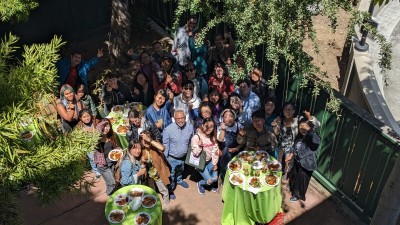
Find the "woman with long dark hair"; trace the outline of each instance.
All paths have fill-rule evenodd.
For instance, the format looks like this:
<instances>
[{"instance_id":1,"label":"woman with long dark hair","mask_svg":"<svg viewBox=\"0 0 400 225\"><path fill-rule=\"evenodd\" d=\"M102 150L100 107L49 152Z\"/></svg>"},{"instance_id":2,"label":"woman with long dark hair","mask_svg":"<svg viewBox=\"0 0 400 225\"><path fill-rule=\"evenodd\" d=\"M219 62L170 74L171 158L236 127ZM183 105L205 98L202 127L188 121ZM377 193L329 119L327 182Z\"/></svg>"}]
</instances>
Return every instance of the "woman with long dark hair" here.
<instances>
[{"instance_id":1,"label":"woman with long dark hair","mask_svg":"<svg viewBox=\"0 0 400 225\"><path fill-rule=\"evenodd\" d=\"M76 126L79 121L78 117L79 113L79 112L83 107L80 101L77 101L74 89L70 86L66 84L60 88L60 98L56 100L57 106L56 104L56 109L61 118L62 126L62 130L64 133L71 132L74 127Z\"/></svg>"},{"instance_id":2,"label":"woman with long dark hair","mask_svg":"<svg viewBox=\"0 0 400 225\"><path fill-rule=\"evenodd\" d=\"M217 192L218 188L217 182L218 180L218 168L219 150L216 135L216 124L213 118L209 117L209 118L203 120L202 124L197 130L196 134L192 137L191 142L192 150L195 156L199 156L203 150L206 154L206 163L204 169L199 171L203 178L202 180L197 183L198 192L203 195L205 194L204 186L211 186L213 192Z\"/></svg>"},{"instance_id":3,"label":"woman with long dark hair","mask_svg":"<svg viewBox=\"0 0 400 225\"><path fill-rule=\"evenodd\" d=\"M320 144L320 138L314 129L314 124L306 118L302 118L299 122L299 132L294 142L294 166L289 176L290 176L289 183L292 196L290 199L291 202L295 202L299 199L305 201L305 195L313 172L317 167L317 154L316 152Z\"/></svg>"},{"instance_id":4,"label":"woman with long dark hair","mask_svg":"<svg viewBox=\"0 0 400 225\"><path fill-rule=\"evenodd\" d=\"M138 71L134 79L133 86L133 93L134 101L137 102L142 102L143 105L147 107L153 102L154 98L154 91L152 85L153 84L150 84L148 79L146 75L145 75L143 71Z\"/></svg>"},{"instance_id":5,"label":"woman with long dark hair","mask_svg":"<svg viewBox=\"0 0 400 225\"><path fill-rule=\"evenodd\" d=\"M109 120L105 118L95 128L101 133L101 137L96 147L96 150L94 154L94 161L99 171L106 183L106 193L108 196L111 195L114 190L116 183L113 174L112 168L115 163L109 159L109 153L114 149L118 147L117 145L116 138L112 129L111 124Z\"/></svg>"}]
</instances>

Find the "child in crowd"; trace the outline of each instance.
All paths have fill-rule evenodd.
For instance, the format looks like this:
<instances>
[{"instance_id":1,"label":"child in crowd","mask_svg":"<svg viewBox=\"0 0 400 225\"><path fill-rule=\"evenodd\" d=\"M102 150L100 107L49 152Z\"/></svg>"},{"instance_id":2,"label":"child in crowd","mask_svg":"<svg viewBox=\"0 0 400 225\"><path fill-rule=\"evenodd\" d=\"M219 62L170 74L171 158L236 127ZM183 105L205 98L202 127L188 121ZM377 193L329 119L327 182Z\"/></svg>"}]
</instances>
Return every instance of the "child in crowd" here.
<instances>
[{"instance_id":1,"label":"child in crowd","mask_svg":"<svg viewBox=\"0 0 400 225\"><path fill-rule=\"evenodd\" d=\"M97 109L95 104L92 98L88 93L87 88L82 84L78 86L77 93L77 97L82 103L84 108L87 109L88 109L92 116L96 118L97 116Z\"/></svg>"}]
</instances>

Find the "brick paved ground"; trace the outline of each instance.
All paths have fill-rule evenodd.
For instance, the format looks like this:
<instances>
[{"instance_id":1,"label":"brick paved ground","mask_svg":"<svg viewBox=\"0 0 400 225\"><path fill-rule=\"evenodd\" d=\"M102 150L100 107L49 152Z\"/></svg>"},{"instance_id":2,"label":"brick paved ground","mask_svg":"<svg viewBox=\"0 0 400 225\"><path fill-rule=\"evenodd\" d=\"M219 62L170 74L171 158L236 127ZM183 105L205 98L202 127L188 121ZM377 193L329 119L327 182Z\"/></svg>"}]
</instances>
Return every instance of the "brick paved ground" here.
<instances>
[{"instance_id":1,"label":"brick paved ground","mask_svg":"<svg viewBox=\"0 0 400 225\"><path fill-rule=\"evenodd\" d=\"M19 200L19 205L21 209L21 214L24 220L24 224L29 225L102 225L108 224L104 215L104 207L105 203L108 199L104 192L105 189L104 182L101 178L92 189L87 193L83 192L75 194L65 194L62 199L51 206L43 207L38 206L33 197L32 193L21 193ZM305 203L289 203L290 194L284 189L284 208L287 212L285 218L286 224L305 225L334 225L338 224L345 225L362 225L358 218L350 213L341 205L329 197L329 194L316 182L312 180L312 184L307 194ZM220 224L220 217L222 213L223 204L221 200L221 190L217 193L207 192L205 196L198 194L195 182L188 177L189 189L184 189L178 186L175 192L177 199L171 202L169 212L163 216L163 225L216 225Z\"/></svg>"}]
</instances>

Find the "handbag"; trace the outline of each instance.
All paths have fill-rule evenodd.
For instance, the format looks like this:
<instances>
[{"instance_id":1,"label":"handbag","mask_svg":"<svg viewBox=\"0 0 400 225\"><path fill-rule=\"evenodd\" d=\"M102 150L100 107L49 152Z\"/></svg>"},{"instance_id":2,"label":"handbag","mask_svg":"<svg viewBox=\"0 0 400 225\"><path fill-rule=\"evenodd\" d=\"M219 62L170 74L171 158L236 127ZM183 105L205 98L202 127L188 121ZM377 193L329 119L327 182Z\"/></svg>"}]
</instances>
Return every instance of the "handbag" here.
<instances>
[{"instance_id":1,"label":"handbag","mask_svg":"<svg viewBox=\"0 0 400 225\"><path fill-rule=\"evenodd\" d=\"M204 170L206 162L206 155L205 151L202 150L200 154L196 157L193 152L192 149L191 145L189 145L188 151L186 155L185 164L186 164L195 168L199 170Z\"/></svg>"}]
</instances>

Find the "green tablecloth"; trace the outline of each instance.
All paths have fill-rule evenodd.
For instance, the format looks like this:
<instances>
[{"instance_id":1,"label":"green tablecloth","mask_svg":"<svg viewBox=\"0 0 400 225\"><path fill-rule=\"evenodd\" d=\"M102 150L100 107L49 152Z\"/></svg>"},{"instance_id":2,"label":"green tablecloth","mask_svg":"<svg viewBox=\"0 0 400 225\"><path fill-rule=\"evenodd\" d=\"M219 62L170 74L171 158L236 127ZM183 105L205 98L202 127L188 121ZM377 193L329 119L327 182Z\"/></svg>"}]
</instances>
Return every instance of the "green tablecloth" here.
<instances>
[{"instance_id":1,"label":"green tablecloth","mask_svg":"<svg viewBox=\"0 0 400 225\"><path fill-rule=\"evenodd\" d=\"M271 221L281 209L282 198L281 191L281 181L277 186L273 187L267 186L264 184L259 193L255 194L247 190L248 186L247 181L244 181L244 191L242 186L235 186L230 183L229 178L231 174L231 170L227 170L224 181L222 196L224 202L224 206L221 221L221 225L254 225L256 222L267 223ZM260 172L260 177L263 178L265 174ZM281 172L276 174L281 178ZM243 169L239 173L244 174ZM236 158L232 159L236 161ZM248 163L243 163L244 165ZM245 178L251 177L249 176Z\"/></svg>"},{"instance_id":2,"label":"green tablecloth","mask_svg":"<svg viewBox=\"0 0 400 225\"><path fill-rule=\"evenodd\" d=\"M118 113L110 112L108 116L114 119L116 119L116 121L112 126L112 128L121 146L119 146L123 149L127 148L129 143L128 142L126 138L126 134L119 134L116 132L119 125L123 125L124 123L124 118L127 118L122 114Z\"/></svg>"},{"instance_id":3,"label":"green tablecloth","mask_svg":"<svg viewBox=\"0 0 400 225\"><path fill-rule=\"evenodd\" d=\"M161 202L159 198L157 193L152 189L146 186L140 185L129 185L131 186L126 186L122 188L115 192L107 202L105 208L105 214L107 222L108 220L108 216L111 211L115 209L122 209L126 213L125 218L122 222L117 224L135 225L134 218L138 213L143 212L147 212L151 217L150 225L162 225L162 209ZM137 210L133 212L129 206L125 206L121 207L114 204L114 198L119 194L123 193L128 194L130 190L134 187L144 189L145 195L148 194L154 195L157 199L157 203L154 207L149 209L142 206ZM110 224L114 223L109 222Z\"/></svg>"}]
</instances>

